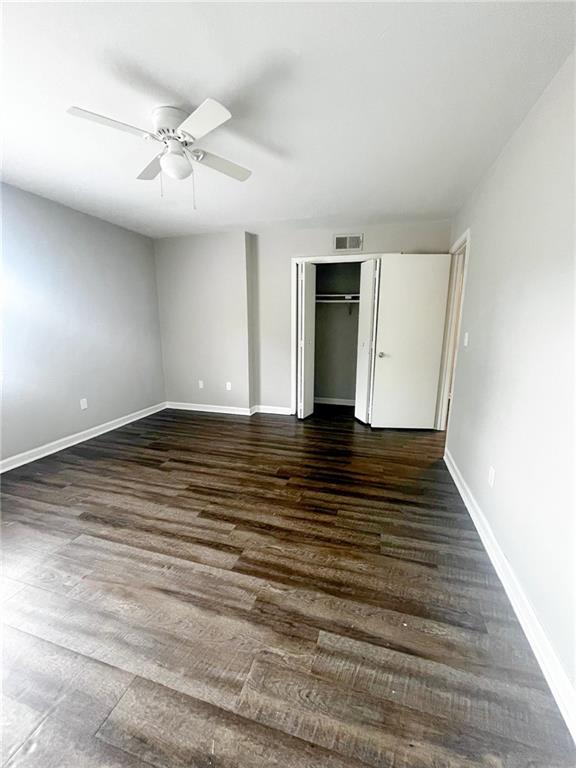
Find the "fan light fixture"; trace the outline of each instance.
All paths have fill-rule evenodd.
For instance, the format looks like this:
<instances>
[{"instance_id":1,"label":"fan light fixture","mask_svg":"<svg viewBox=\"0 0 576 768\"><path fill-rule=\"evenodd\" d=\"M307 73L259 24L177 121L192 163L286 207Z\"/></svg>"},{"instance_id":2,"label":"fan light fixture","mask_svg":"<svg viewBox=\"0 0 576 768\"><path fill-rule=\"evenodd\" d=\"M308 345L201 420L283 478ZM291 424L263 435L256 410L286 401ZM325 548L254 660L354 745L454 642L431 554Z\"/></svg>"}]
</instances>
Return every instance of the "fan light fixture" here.
<instances>
[{"instance_id":1,"label":"fan light fixture","mask_svg":"<svg viewBox=\"0 0 576 768\"><path fill-rule=\"evenodd\" d=\"M160 158L160 165L163 171L169 176L176 179L183 179L189 176L192 171L192 166L179 141L175 140L167 140L168 149Z\"/></svg>"}]
</instances>

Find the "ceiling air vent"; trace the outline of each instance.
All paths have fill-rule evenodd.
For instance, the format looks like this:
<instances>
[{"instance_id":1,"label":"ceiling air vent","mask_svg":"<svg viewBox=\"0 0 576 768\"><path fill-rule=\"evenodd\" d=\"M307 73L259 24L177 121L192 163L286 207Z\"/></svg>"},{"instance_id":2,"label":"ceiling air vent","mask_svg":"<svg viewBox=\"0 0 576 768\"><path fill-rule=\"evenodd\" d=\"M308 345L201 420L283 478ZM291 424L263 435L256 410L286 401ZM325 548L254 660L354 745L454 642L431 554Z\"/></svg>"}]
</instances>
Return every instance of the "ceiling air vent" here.
<instances>
[{"instance_id":1,"label":"ceiling air vent","mask_svg":"<svg viewBox=\"0 0 576 768\"><path fill-rule=\"evenodd\" d=\"M334 251L359 252L363 250L363 234L353 234L349 235L334 235Z\"/></svg>"}]
</instances>

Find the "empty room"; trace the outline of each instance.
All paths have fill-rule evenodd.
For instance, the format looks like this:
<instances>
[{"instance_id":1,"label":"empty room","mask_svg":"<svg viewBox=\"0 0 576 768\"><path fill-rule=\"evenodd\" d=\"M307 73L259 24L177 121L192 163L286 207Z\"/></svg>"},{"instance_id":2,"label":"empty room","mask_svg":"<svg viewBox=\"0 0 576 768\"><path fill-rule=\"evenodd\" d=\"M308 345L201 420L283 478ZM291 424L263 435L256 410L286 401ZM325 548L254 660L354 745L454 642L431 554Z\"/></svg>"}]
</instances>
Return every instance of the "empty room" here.
<instances>
[{"instance_id":1,"label":"empty room","mask_svg":"<svg viewBox=\"0 0 576 768\"><path fill-rule=\"evenodd\" d=\"M2 3L2 377L0 485L2 548L2 767L15 768L576 768L575 144L576 4L571 2L284 2L6 2Z\"/></svg>"}]
</instances>

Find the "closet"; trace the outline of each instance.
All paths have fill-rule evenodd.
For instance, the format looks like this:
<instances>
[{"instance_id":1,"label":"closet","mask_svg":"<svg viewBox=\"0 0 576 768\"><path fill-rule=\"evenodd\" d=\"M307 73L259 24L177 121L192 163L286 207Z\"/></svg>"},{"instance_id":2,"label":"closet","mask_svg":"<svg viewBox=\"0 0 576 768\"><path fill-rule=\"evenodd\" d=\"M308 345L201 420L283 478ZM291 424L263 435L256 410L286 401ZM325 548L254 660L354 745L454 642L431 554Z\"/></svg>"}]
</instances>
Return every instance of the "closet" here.
<instances>
[{"instance_id":1,"label":"closet","mask_svg":"<svg viewBox=\"0 0 576 768\"><path fill-rule=\"evenodd\" d=\"M443 429L439 394L442 388L443 362L448 331L446 326L448 291L452 256L448 254L392 254L375 254L344 262L325 258L296 260L295 280L296 378L296 409L299 419L313 414L315 402L354 405L356 418L374 427L430 429Z\"/></svg>"},{"instance_id":2,"label":"closet","mask_svg":"<svg viewBox=\"0 0 576 768\"><path fill-rule=\"evenodd\" d=\"M355 402L359 308L360 298L360 263L350 263L317 264L316 275L315 343L314 370L314 402L345 406L353 406Z\"/></svg>"}]
</instances>

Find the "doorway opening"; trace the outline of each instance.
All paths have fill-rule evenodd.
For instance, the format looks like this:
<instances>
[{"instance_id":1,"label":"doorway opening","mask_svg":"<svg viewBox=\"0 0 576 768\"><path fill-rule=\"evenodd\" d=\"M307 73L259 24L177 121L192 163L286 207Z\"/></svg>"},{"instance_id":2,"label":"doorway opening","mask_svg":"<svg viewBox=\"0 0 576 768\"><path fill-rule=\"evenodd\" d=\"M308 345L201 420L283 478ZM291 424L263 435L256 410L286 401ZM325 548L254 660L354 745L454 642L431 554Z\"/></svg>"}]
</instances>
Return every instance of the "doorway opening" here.
<instances>
[{"instance_id":1,"label":"doorway opening","mask_svg":"<svg viewBox=\"0 0 576 768\"><path fill-rule=\"evenodd\" d=\"M360 263L349 262L316 265L316 273L315 347L314 364L314 403L335 406L355 406L356 392L358 327L360 296Z\"/></svg>"},{"instance_id":2,"label":"doorway opening","mask_svg":"<svg viewBox=\"0 0 576 768\"><path fill-rule=\"evenodd\" d=\"M315 405L326 406L354 407L354 417L368 424L373 349L375 285L378 257L372 254L353 256L325 257L293 259L293 294L292 315L293 319L292 398L293 411L302 419L314 414Z\"/></svg>"}]
</instances>

